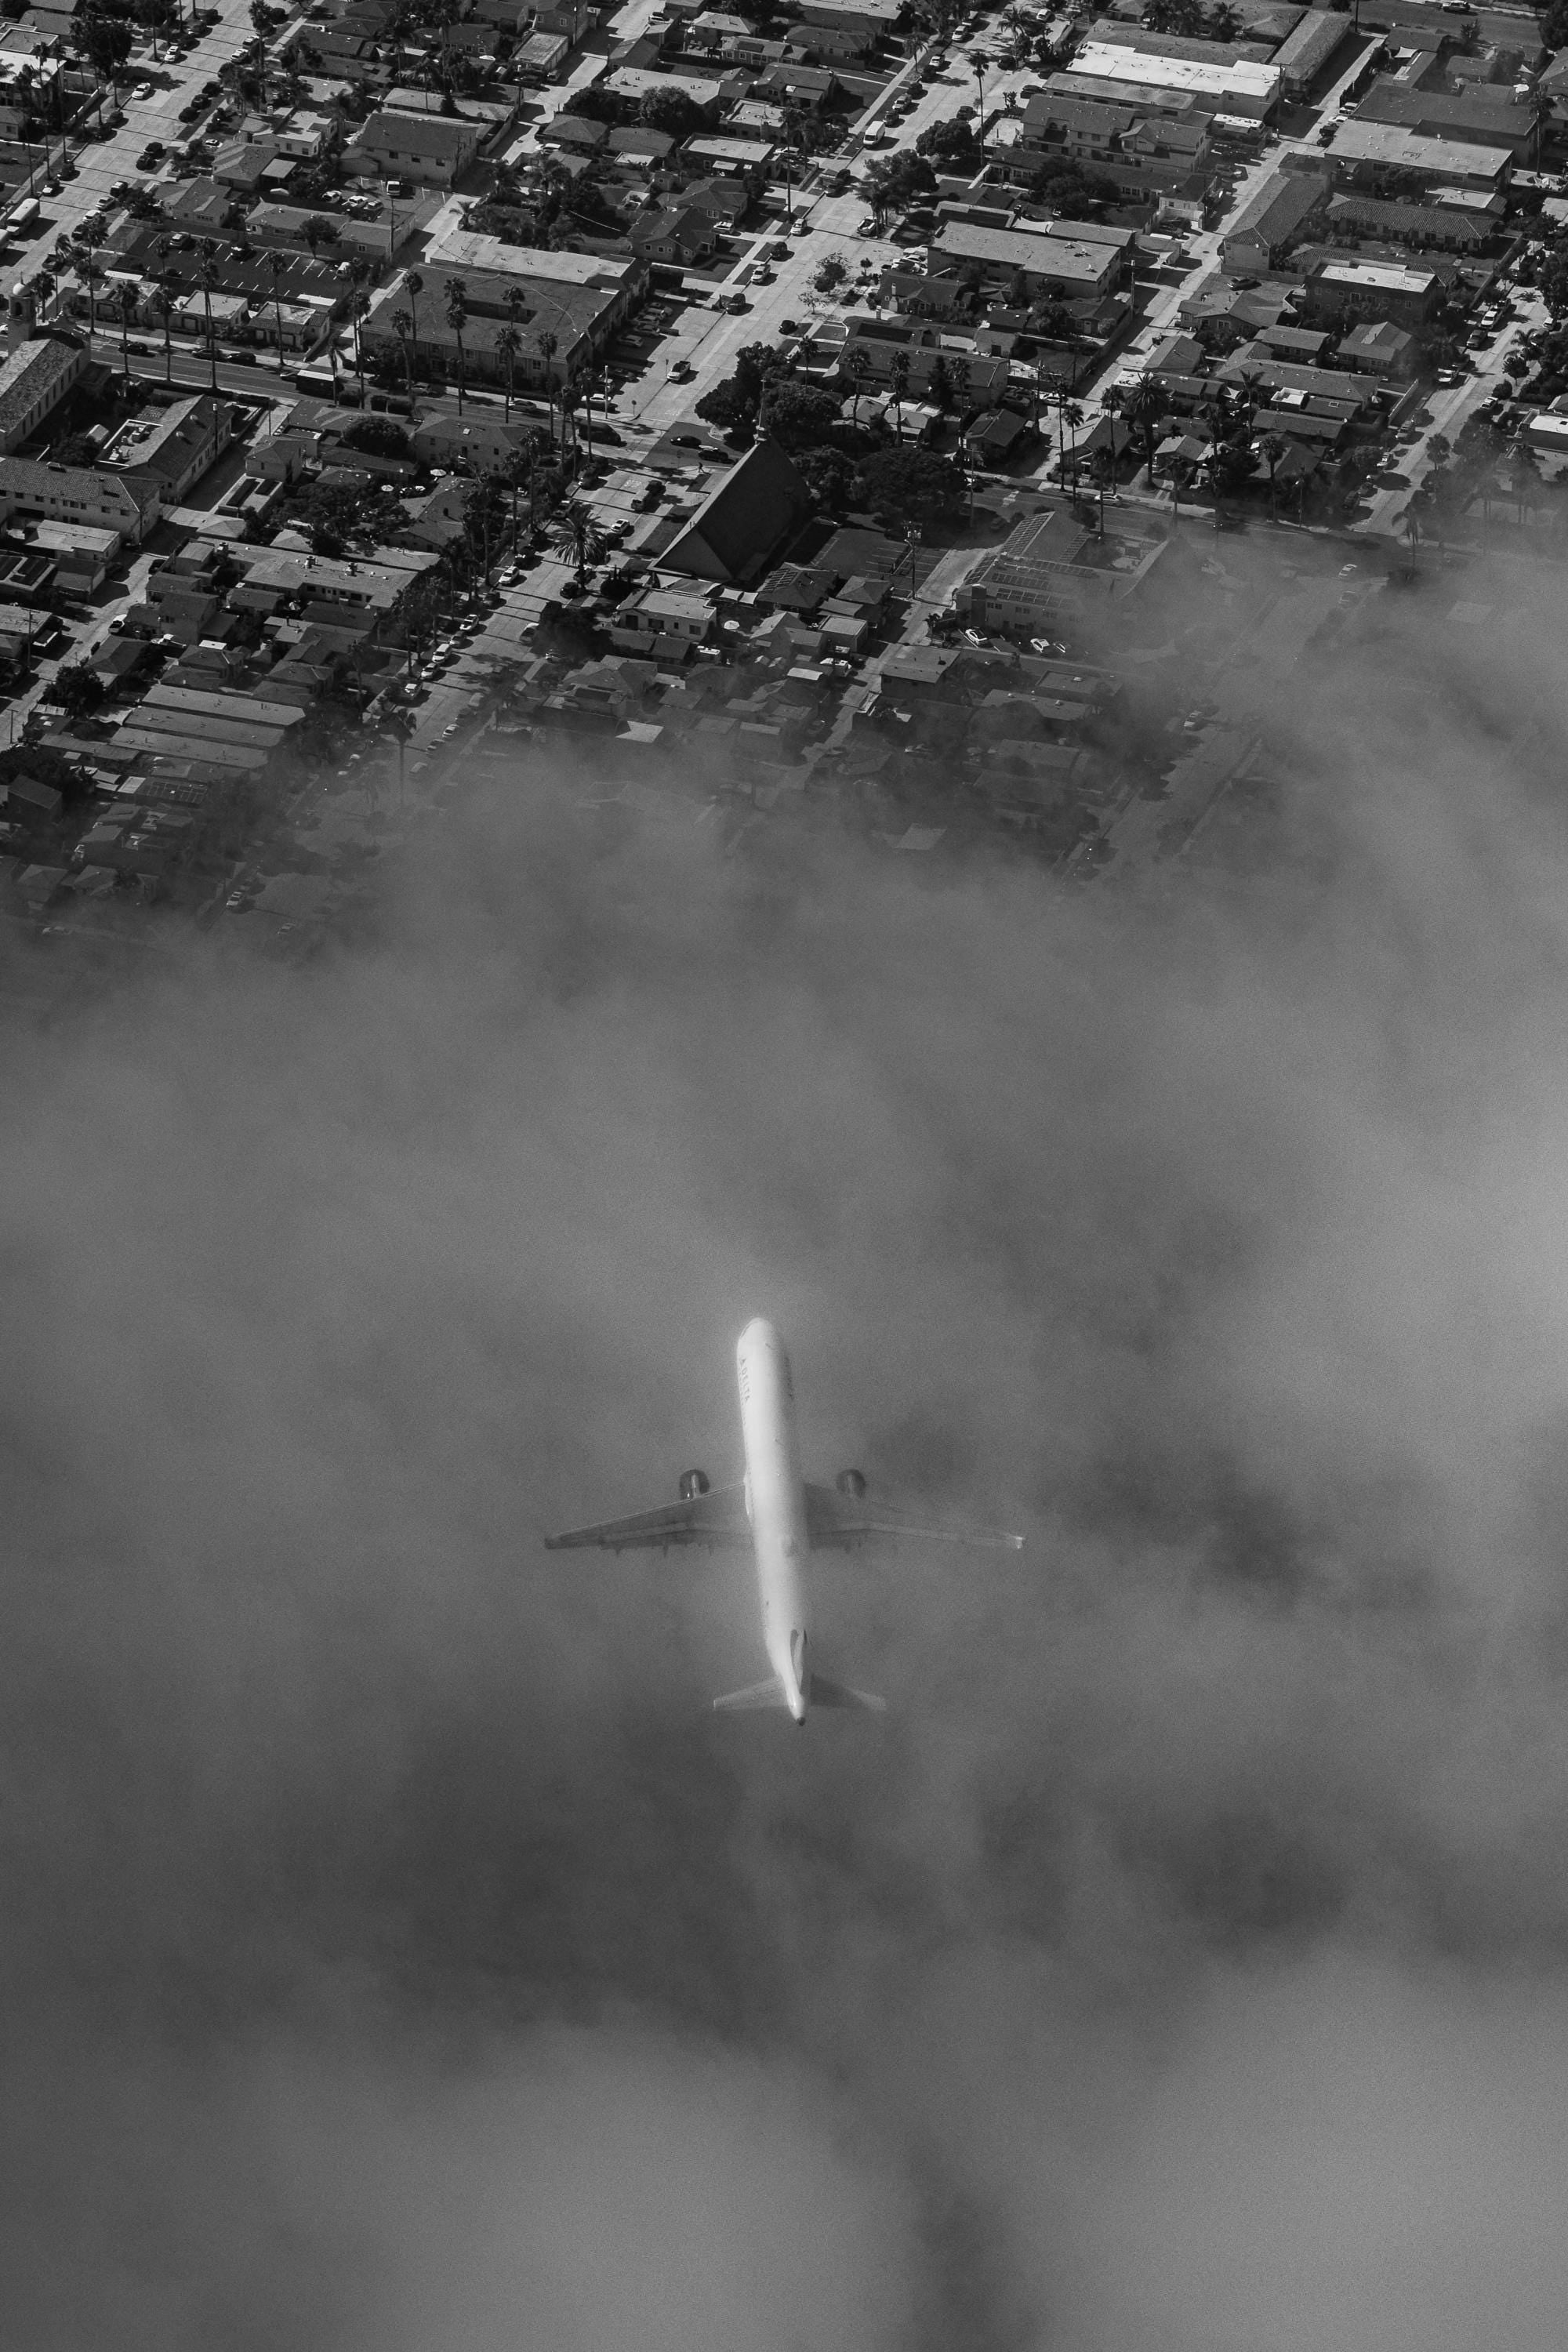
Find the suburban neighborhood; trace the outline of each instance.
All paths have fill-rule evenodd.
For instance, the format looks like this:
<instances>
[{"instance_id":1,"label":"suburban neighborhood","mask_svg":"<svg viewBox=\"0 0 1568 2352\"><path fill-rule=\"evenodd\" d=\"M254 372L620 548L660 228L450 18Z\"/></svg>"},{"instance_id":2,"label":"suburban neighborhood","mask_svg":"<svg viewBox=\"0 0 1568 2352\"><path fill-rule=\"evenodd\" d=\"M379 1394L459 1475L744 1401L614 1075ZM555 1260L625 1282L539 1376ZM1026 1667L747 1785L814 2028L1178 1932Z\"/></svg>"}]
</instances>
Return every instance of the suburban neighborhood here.
<instances>
[{"instance_id":1,"label":"suburban neighborhood","mask_svg":"<svg viewBox=\"0 0 1568 2352\"><path fill-rule=\"evenodd\" d=\"M825 814L892 851L952 856L996 839L1086 882L1184 855L1227 796L1268 788L1269 693L1371 600L1433 583L1459 612L1467 558L1500 548L1550 562L1568 551L1568 51L1551 16L1424 0L1359 0L1354 11L1255 0L971 11L941 0L810 0L740 14L637 0L616 11L510 0L117 8L89 0L6 16L0 37L6 348L0 374L4 908L42 936L132 933L152 908L308 948L371 891L377 861L466 781L571 774L597 794L661 791L734 843ZM1269 593L1237 596L1238 533Z\"/></svg>"}]
</instances>

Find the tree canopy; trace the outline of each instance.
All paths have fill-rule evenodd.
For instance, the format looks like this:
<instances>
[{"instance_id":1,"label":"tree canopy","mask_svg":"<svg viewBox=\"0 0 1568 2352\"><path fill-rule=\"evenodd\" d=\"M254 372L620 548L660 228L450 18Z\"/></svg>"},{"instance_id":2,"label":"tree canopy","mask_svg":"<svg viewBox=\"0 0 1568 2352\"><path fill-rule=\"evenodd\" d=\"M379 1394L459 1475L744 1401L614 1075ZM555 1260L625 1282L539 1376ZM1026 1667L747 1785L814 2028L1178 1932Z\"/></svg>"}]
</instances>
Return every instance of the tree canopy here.
<instances>
[{"instance_id":1,"label":"tree canopy","mask_svg":"<svg viewBox=\"0 0 1568 2352\"><path fill-rule=\"evenodd\" d=\"M880 450L860 460L857 488L858 496L886 526L896 527L910 520L925 523L961 513L968 489L964 475L952 461L907 443Z\"/></svg>"}]
</instances>

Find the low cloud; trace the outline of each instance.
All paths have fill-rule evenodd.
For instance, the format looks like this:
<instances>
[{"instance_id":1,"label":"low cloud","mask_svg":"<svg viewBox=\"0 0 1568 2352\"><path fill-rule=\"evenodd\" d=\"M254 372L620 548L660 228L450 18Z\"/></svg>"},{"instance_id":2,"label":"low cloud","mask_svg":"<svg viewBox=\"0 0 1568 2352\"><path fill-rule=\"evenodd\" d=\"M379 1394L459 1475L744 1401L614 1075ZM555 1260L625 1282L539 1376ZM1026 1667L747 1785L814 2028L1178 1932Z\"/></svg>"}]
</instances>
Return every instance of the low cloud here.
<instances>
[{"instance_id":1,"label":"low cloud","mask_svg":"<svg viewBox=\"0 0 1568 2352\"><path fill-rule=\"evenodd\" d=\"M4 2333L37 2346L620 2344L1027 2347L1552 2347L1561 2326L1562 1839L1568 1793L1560 1702L1567 1282L1557 1226L1568 988L1549 711L1517 751L1501 737L1491 673L1457 665L1436 703L1417 628L1341 654L1330 718L1308 673L1272 724L1281 814L1258 881L1182 868L1148 893L1074 893L1009 861L927 871L805 830L752 863L681 816L586 810L574 780L519 773L389 883L377 939L287 973L216 941L4 1041L1 1431L7 1495L0 1978L14 2028ZM731 1344L753 1311L775 1315L792 1347L810 1475L844 1466L1028 1528L1024 1557L821 1562L823 1656L893 1700L888 1724L714 1722L706 1700L758 1670L745 1562L543 1555L543 1530L672 1496L682 1467L738 1474Z\"/></svg>"}]
</instances>

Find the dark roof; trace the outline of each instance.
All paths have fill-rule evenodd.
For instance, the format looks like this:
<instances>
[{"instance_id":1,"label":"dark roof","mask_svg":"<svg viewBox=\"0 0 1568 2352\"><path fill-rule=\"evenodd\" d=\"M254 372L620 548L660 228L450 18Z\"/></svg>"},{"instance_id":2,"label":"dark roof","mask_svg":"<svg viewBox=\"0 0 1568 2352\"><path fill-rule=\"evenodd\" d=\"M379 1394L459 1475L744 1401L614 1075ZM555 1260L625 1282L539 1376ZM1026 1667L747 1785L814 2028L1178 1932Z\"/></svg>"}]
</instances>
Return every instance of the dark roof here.
<instances>
[{"instance_id":1,"label":"dark roof","mask_svg":"<svg viewBox=\"0 0 1568 2352\"><path fill-rule=\"evenodd\" d=\"M455 160L485 133L489 125L463 119L405 114L383 110L371 116L357 134L360 144L376 142L395 152L422 152L442 160Z\"/></svg>"},{"instance_id":2,"label":"dark roof","mask_svg":"<svg viewBox=\"0 0 1568 2352\"><path fill-rule=\"evenodd\" d=\"M38 338L24 344L0 366L0 436L5 435L21 423L38 398L52 386L63 387L64 380L82 363L79 347L53 338Z\"/></svg>"},{"instance_id":3,"label":"dark roof","mask_svg":"<svg viewBox=\"0 0 1568 2352\"><path fill-rule=\"evenodd\" d=\"M662 559L672 568L710 577L744 578L759 571L791 530L811 508L811 495L805 479L787 455L773 440L759 440L713 488Z\"/></svg>"}]
</instances>

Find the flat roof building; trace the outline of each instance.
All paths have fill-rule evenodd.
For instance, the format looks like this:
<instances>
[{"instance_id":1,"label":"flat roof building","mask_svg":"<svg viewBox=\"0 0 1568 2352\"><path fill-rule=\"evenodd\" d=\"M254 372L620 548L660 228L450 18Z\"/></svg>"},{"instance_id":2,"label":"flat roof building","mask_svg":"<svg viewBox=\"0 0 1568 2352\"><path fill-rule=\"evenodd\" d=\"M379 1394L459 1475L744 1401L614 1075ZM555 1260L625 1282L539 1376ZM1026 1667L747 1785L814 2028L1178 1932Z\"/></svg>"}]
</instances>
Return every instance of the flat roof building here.
<instances>
[{"instance_id":1,"label":"flat roof building","mask_svg":"<svg viewBox=\"0 0 1568 2352\"><path fill-rule=\"evenodd\" d=\"M1132 88L1167 89L1187 95L1213 110L1259 120L1271 114L1279 98L1282 79L1277 67L1247 59L1221 65L1184 58L1155 58L1110 44L1089 41L1071 62L1068 73Z\"/></svg>"},{"instance_id":2,"label":"flat roof building","mask_svg":"<svg viewBox=\"0 0 1568 2352\"><path fill-rule=\"evenodd\" d=\"M1064 299L1111 291L1127 276L1127 252L1119 247L1092 240L1065 230L998 229L951 219L942 225L928 250L932 272L978 264L989 278L1009 278L1016 271L1025 277L1032 295L1053 286L1060 289Z\"/></svg>"},{"instance_id":3,"label":"flat roof building","mask_svg":"<svg viewBox=\"0 0 1568 2352\"><path fill-rule=\"evenodd\" d=\"M1391 124L1353 120L1339 121L1324 149L1337 177L1375 183L1380 174L1430 185L1449 182L1459 186L1494 190L1506 184L1510 175L1512 158L1506 149L1430 136Z\"/></svg>"}]
</instances>

